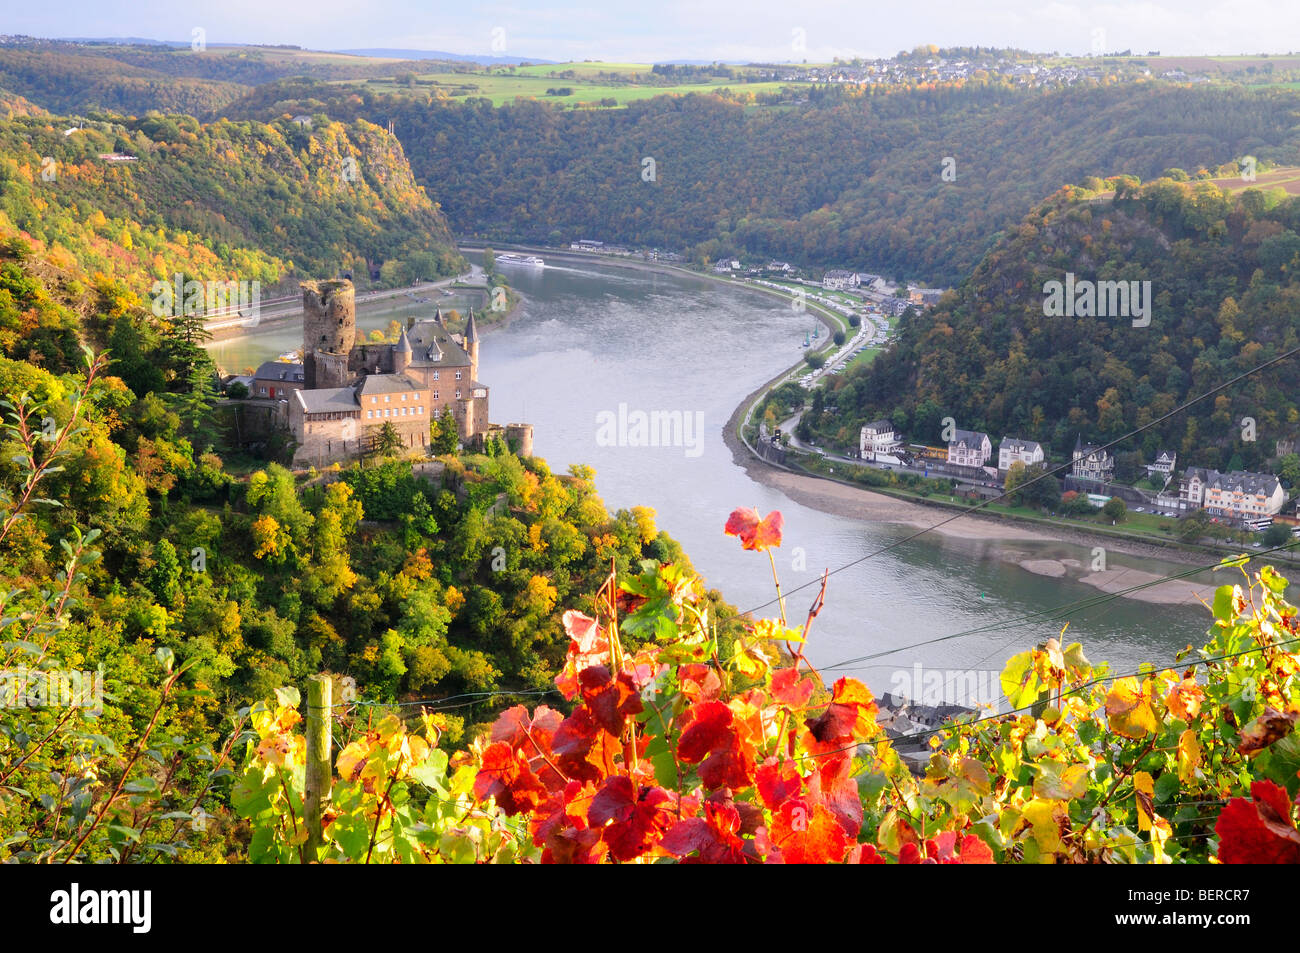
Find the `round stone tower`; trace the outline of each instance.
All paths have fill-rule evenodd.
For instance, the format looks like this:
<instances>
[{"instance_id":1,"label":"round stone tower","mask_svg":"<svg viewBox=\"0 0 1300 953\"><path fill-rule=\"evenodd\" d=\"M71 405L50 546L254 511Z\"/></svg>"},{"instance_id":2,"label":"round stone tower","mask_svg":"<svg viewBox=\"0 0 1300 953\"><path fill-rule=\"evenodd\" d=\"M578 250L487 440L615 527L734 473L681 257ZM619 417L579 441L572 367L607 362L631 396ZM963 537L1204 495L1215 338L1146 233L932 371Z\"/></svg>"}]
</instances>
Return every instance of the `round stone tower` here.
<instances>
[{"instance_id":1,"label":"round stone tower","mask_svg":"<svg viewBox=\"0 0 1300 953\"><path fill-rule=\"evenodd\" d=\"M305 388L310 389L341 387L348 382L348 358L356 340L355 307L355 290L352 282L346 278L324 281L305 281L301 283L303 295L303 344Z\"/></svg>"},{"instance_id":2,"label":"round stone tower","mask_svg":"<svg viewBox=\"0 0 1300 953\"><path fill-rule=\"evenodd\" d=\"M508 443L520 457L533 457L533 425L524 423L508 423L506 427L506 438Z\"/></svg>"}]
</instances>

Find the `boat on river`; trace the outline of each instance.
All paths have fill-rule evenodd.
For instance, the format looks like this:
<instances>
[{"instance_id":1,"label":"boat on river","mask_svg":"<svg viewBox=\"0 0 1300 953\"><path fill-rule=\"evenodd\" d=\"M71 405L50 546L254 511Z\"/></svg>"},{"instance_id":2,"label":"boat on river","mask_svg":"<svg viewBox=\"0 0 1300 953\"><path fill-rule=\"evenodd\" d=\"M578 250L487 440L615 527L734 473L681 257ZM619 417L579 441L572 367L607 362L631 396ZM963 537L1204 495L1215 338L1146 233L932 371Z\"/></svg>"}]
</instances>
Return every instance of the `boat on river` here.
<instances>
[{"instance_id":1,"label":"boat on river","mask_svg":"<svg viewBox=\"0 0 1300 953\"><path fill-rule=\"evenodd\" d=\"M539 257L508 253L497 255L495 260L499 264L518 264L539 267L544 267L544 260Z\"/></svg>"}]
</instances>

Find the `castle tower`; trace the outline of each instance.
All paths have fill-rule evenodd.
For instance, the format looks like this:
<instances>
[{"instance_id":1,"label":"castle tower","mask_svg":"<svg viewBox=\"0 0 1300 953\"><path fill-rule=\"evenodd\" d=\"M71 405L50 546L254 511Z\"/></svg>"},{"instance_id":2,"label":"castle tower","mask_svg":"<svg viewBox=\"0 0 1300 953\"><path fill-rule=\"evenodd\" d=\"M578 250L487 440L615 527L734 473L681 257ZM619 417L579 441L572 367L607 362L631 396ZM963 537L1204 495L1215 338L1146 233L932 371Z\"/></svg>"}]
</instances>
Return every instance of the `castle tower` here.
<instances>
[{"instance_id":1,"label":"castle tower","mask_svg":"<svg viewBox=\"0 0 1300 953\"><path fill-rule=\"evenodd\" d=\"M507 442L513 446L518 456L523 457L529 457L533 455L533 425L524 423L510 423L505 427Z\"/></svg>"},{"instance_id":2,"label":"castle tower","mask_svg":"<svg viewBox=\"0 0 1300 953\"><path fill-rule=\"evenodd\" d=\"M402 329L397 343L394 347L393 358L393 373L398 374L404 373L410 364L413 356L413 350L406 329Z\"/></svg>"},{"instance_id":3,"label":"castle tower","mask_svg":"<svg viewBox=\"0 0 1300 953\"><path fill-rule=\"evenodd\" d=\"M305 389L342 388L348 381L348 359L356 339L355 310L355 290L351 280L335 279L326 281L305 281L301 283L303 295L303 350Z\"/></svg>"},{"instance_id":4,"label":"castle tower","mask_svg":"<svg viewBox=\"0 0 1300 953\"><path fill-rule=\"evenodd\" d=\"M479 351L479 340L474 313L470 306L464 337L465 348L471 361L471 380L478 380Z\"/></svg>"}]
</instances>

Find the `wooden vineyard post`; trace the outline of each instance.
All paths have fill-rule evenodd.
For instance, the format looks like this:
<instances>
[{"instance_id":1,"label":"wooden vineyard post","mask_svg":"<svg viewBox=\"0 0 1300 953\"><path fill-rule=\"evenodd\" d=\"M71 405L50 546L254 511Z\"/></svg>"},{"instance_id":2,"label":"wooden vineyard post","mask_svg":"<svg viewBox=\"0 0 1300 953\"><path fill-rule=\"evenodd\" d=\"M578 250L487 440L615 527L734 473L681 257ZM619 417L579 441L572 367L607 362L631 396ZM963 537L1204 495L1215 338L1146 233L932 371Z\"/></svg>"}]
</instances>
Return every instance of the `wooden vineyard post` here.
<instances>
[{"instance_id":1,"label":"wooden vineyard post","mask_svg":"<svg viewBox=\"0 0 1300 953\"><path fill-rule=\"evenodd\" d=\"M332 783L331 759L332 741L332 719L331 715L332 683L328 675L317 675L310 680L308 690L306 729L306 756L304 809L307 838L302 851L302 863L318 862L323 842L323 813L329 802Z\"/></svg>"}]
</instances>

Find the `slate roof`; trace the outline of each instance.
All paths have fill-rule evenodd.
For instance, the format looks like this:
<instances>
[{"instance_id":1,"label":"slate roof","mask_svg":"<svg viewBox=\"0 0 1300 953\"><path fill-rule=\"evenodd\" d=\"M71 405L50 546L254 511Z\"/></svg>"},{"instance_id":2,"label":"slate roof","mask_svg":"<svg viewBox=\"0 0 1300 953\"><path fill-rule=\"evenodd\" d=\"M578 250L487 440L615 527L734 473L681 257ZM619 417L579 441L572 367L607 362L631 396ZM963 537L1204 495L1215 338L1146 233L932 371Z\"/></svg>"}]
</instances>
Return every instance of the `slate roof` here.
<instances>
[{"instance_id":1,"label":"slate roof","mask_svg":"<svg viewBox=\"0 0 1300 953\"><path fill-rule=\"evenodd\" d=\"M1244 471L1234 471L1223 473L1216 470L1200 468L1189 468L1184 475L1186 480L1197 474L1207 486L1229 492L1239 492L1247 496L1259 495L1270 497L1276 492L1279 482L1277 475Z\"/></svg>"},{"instance_id":2,"label":"slate roof","mask_svg":"<svg viewBox=\"0 0 1300 953\"><path fill-rule=\"evenodd\" d=\"M435 319L425 319L415 323L408 333L408 340L413 352L411 367L468 367L471 363L467 352L452 336L448 329Z\"/></svg>"},{"instance_id":3,"label":"slate roof","mask_svg":"<svg viewBox=\"0 0 1300 953\"><path fill-rule=\"evenodd\" d=\"M358 398L374 395L421 391L425 389L420 383L403 374L372 374L363 378L356 386L356 394Z\"/></svg>"},{"instance_id":4,"label":"slate roof","mask_svg":"<svg viewBox=\"0 0 1300 953\"><path fill-rule=\"evenodd\" d=\"M1019 438L1004 436L1001 441L1000 448L1019 453L1027 452L1042 452L1042 447L1038 442L1026 440Z\"/></svg>"},{"instance_id":5,"label":"slate roof","mask_svg":"<svg viewBox=\"0 0 1300 953\"><path fill-rule=\"evenodd\" d=\"M259 366L254 376L255 380L284 381L304 383L305 379L303 363L276 361L268 361Z\"/></svg>"},{"instance_id":6,"label":"slate roof","mask_svg":"<svg viewBox=\"0 0 1300 953\"><path fill-rule=\"evenodd\" d=\"M296 398L305 413L317 413L355 411L358 407L355 390L351 387L309 390L299 390L294 392Z\"/></svg>"},{"instance_id":7,"label":"slate roof","mask_svg":"<svg viewBox=\"0 0 1300 953\"><path fill-rule=\"evenodd\" d=\"M950 443L954 445L963 445L970 448L981 447L984 441L989 439L988 435L983 432L979 432L963 430L956 430L954 433L954 438Z\"/></svg>"}]
</instances>

